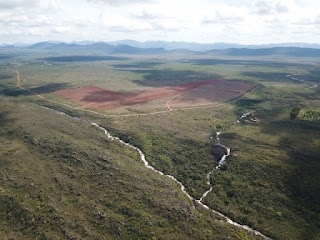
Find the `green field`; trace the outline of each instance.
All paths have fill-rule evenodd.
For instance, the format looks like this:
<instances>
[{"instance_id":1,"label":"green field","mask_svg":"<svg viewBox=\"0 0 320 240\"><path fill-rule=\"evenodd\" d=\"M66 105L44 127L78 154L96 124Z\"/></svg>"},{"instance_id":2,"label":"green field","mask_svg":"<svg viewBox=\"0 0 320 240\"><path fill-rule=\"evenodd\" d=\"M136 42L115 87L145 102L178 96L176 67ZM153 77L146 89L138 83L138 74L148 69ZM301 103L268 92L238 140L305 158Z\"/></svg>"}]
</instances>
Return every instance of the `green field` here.
<instances>
[{"instance_id":1,"label":"green field","mask_svg":"<svg viewBox=\"0 0 320 240\"><path fill-rule=\"evenodd\" d=\"M289 79L286 75L294 75L300 79L320 85L319 58L255 57L225 57L210 55L178 56L164 55L134 56L123 55L108 57L91 53L80 56L54 56L42 53L22 52L18 53L5 53L11 57L0 59L0 150L0 221L0 239L217 239L261 239L248 232L218 220L218 216L200 207L193 210L192 202L180 191L179 186L169 179L145 168L136 151L106 138L103 132L87 123L55 112L46 108L52 108L82 119L97 122L112 134L140 148L145 154L148 161L154 168L171 175L182 182L191 196L198 200L208 188L206 175L217 165L222 153L216 146L215 136L217 131L222 131L220 138L222 144L231 148L231 154L223 168L212 175L211 182L213 189L204 200L209 207L222 213L238 223L247 225L273 239L320 239L320 87L312 88L309 84ZM74 109L75 104L52 93L57 90L92 85L115 91L128 92L211 79L220 77L231 81L240 80L256 86L255 90L244 97L222 104L199 108L166 112L166 98L106 111L91 109L87 111ZM253 112L259 122L237 122L241 115L249 111ZM22 86L42 96L42 99L27 91L17 88L16 74L11 70L17 70L21 75ZM295 119L290 118L290 114L297 105L301 110Z\"/></svg>"}]
</instances>

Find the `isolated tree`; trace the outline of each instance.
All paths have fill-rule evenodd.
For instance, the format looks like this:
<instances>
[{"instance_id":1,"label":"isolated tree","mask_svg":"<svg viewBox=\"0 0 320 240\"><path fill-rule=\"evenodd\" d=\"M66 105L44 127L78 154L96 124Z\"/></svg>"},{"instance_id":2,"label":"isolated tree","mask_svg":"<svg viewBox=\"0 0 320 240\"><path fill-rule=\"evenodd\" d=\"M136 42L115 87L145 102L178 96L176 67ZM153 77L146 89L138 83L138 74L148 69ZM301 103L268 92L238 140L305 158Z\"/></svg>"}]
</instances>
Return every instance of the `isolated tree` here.
<instances>
[{"instance_id":1,"label":"isolated tree","mask_svg":"<svg viewBox=\"0 0 320 240\"><path fill-rule=\"evenodd\" d=\"M292 120L297 119L295 118L299 115L300 111L300 106L297 106L293 108L290 114L290 119Z\"/></svg>"}]
</instances>

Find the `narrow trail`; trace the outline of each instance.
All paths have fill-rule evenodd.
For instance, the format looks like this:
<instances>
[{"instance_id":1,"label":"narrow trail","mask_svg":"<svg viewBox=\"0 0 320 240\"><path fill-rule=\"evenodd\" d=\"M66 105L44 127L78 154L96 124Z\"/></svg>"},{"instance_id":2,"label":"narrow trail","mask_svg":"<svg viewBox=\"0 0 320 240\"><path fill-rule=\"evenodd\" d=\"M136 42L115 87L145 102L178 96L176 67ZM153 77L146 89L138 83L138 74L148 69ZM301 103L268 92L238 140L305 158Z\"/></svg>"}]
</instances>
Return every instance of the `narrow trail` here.
<instances>
[{"instance_id":1,"label":"narrow trail","mask_svg":"<svg viewBox=\"0 0 320 240\"><path fill-rule=\"evenodd\" d=\"M100 113L95 111L84 109L77 107L76 107L66 104L58 102L48 99L37 93L27 88L22 87L21 84L21 77L20 73L16 70L11 70L11 71L16 73L17 83L17 87L22 90L24 90L40 98L41 99L46 101L52 103L69 108L76 110L79 110L91 113L102 116L107 117L111 116L112 115L108 115ZM117 116L119 115L115 115L113 116Z\"/></svg>"},{"instance_id":2,"label":"narrow trail","mask_svg":"<svg viewBox=\"0 0 320 240\"><path fill-rule=\"evenodd\" d=\"M210 177L212 173L216 170L220 169L221 166L225 163L226 159L230 154L230 149L226 147L220 143L220 137L219 139L220 132L217 132L216 137L218 141L218 145L226 149L228 154L224 154L222 158L221 158L217 167L208 173L207 177L208 181L207 184L210 185L210 189L204 193L200 199L198 200L192 197L186 190L185 186L173 176L164 174L164 173L156 169L150 165L141 149L128 143L124 141L118 137L112 136L106 129L94 122L71 116L65 113L51 108L45 107L46 108L55 111L56 113L70 117L80 121L85 121L103 131L107 138L113 141L118 141L119 143L129 147L135 150L139 153L141 161L143 162L145 167L158 174L166 177L170 179L179 185L180 189L185 196L192 202L194 209L196 204L197 204L205 209L214 213L225 220L223 221L232 225L245 230L256 235L269 240L270 238L264 235L260 232L251 228L246 225L242 225L232 220L223 214L217 211L202 203L202 200L206 197L208 193L212 191L212 187L210 181ZM46 101L57 104L72 108L78 110L85 110L83 109L79 109L69 105L60 103L53 101L49 100L34 92L28 89L21 86L21 78L20 74L17 70L13 70L17 75L17 86L18 88L29 92L33 94ZM88 112L92 112L89 109Z\"/></svg>"},{"instance_id":3,"label":"narrow trail","mask_svg":"<svg viewBox=\"0 0 320 240\"><path fill-rule=\"evenodd\" d=\"M167 107L171 110L165 110L152 112L148 113L132 114L118 114L120 115L114 114L105 114L91 110L85 109L84 108L71 106L72 105L62 103L48 99L37 93L21 86L21 77L20 73L16 70L11 70L11 71L16 73L17 82L17 86L19 89L27 91L36 96L48 102L73 109L82 111L98 115L106 117L129 117L144 116L161 114L170 112L171 111L176 111L182 109L192 109L197 108L210 107L219 105L221 104L215 104L206 106L202 106L190 108L187 108L171 109L168 104ZM173 99L172 97L167 103L171 100ZM174 96L175 97L181 93L178 94Z\"/></svg>"},{"instance_id":4,"label":"narrow trail","mask_svg":"<svg viewBox=\"0 0 320 240\"><path fill-rule=\"evenodd\" d=\"M172 109L170 107L169 103L178 96L182 94L184 92L180 92L182 93L179 93L175 95L166 102L166 106L168 111L172 111Z\"/></svg>"},{"instance_id":5,"label":"narrow trail","mask_svg":"<svg viewBox=\"0 0 320 240\"><path fill-rule=\"evenodd\" d=\"M255 87L249 91L245 93L245 94L240 97L228 102L227 103L232 103L240 100L244 98L259 88L257 85L256 87ZM212 113L211 115L210 113L209 119L211 120L213 116L214 113ZM226 104L224 103L219 104L215 105L215 106L219 106L223 104Z\"/></svg>"},{"instance_id":6,"label":"narrow trail","mask_svg":"<svg viewBox=\"0 0 320 240\"><path fill-rule=\"evenodd\" d=\"M16 73L17 74L16 78L17 76L17 87L22 90L28 91L29 93L33 94L42 99L43 99L45 98L40 95L34 92L27 88L22 87L21 84L21 77L20 73L16 70L10 70Z\"/></svg>"},{"instance_id":7,"label":"narrow trail","mask_svg":"<svg viewBox=\"0 0 320 240\"><path fill-rule=\"evenodd\" d=\"M71 105L62 103L48 99L39 94L21 86L21 79L20 81L21 76L19 72L16 70L11 70L11 71L16 73L17 81L17 86L19 89L27 91L48 102L73 109L82 111L94 114L105 117L133 117L148 116L162 114L167 114L170 112L182 110L186 110L201 109L215 107L223 105L227 103L231 103L239 100L245 97L249 94L257 89L259 87L256 87L252 89L241 97L228 102L219 103L215 103L203 106L185 107L183 107L172 109L169 104L171 100L172 100L176 97L182 93L177 94L167 101L166 105L167 109L165 110L146 113L130 114L105 114L95 111L87 109L85 109L81 107L75 107Z\"/></svg>"}]
</instances>

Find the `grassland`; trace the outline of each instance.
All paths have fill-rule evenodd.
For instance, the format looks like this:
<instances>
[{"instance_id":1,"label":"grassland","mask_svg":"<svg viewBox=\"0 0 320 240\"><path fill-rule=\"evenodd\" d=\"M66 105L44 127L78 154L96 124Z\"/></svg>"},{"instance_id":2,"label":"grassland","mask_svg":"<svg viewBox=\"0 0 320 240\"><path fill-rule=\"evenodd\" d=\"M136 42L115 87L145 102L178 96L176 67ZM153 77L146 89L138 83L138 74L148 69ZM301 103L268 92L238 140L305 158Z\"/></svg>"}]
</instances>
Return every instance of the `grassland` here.
<instances>
[{"instance_id":1,"label":"grassland","mask_svg":"<svg viewBox=\"0 0 320 240\"><path fill-rule=\"evenodd\" d=\"M107 238L149 239L155 237L162 239L242 239L254 238L230 226L214 221L216 217L200 210L194 210L175 184L152 173L143 167L135 152L105 140L102 133L83 123L49 112L40 106L53 107L85 119L92 119L104 126L112 133L141 148L149 161L155 168L174 176L186 186L187 190L193 197L198 198L207 190L206 175L216 165L221 153L215 146L215 131L222 131L221 142L232 149L224 168L212 176L213 191L203 200L207 205L225 214L240 223L248 225L275 239L318 239L320 235L320 170L320 121L311 121L303 116L290 120L290 113L295 106L300 105L302 109L319 110L319 89L288 79L286 75L296 75L310 81L319 81L319 59L305 58L302 63L297 59L260 58L234 59L200 56L162 60L171 56L149 56L150 60L124 57L128 59L83 62L54 62L50 65L44 65L42 56L27 55L1 61L0 90L1 94L2 148L2 175L1 196L7 213L1 216L7 223L1 231L8 231L15 237L27 236L31 238L43 234L48 238L71 236L78 238L99 238L104 232ZM53 90L91 85L107 88L114 91L135 91L192 81L206 80L216 76L253 83L258 89L241 99L220 105L190 110L182 110L152 115L138 115L158 110L165 110L166 98L117 110L97 111L107 116L67 108L57 104L49 103L16 88L14 73L8 69L18 69L22 76L24 85L48 99L62 103L73 104L52 94ZM253 110L261 122L255 123L236 123L241 114ZM20 213L9 214L14 207L34 221L21 221L14 230L9 231ZM139 113L130 117L121 116L128 113ZM55 215L62 215L61 220L55 221ZM17 159L16 165L9 159ZM42 172L38 173L39 165Z\"/></svg>"}]
</instances>

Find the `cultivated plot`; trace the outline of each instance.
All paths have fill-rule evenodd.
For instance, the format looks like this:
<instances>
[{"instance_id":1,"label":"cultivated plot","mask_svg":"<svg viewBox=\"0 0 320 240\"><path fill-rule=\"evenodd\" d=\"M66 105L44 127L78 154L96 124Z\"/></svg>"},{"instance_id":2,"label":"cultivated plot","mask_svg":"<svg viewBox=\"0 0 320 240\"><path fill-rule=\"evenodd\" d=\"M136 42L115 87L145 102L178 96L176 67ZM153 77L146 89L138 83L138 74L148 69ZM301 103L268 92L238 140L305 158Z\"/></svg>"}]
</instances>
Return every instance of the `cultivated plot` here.
<instances>
[{"instance_id":1,"label":"cultivated plot","mask_svg":"<svg viewBox=\"0 0 320 240\"><path fill-rule=\"evenodd\" d=\"M240 81L232 81L221 79L216 79L214 80L201 81L181 84L180 85L154 88L148 90L132 92L117 92L106 89L93 86L87 86L56 91L55 94L56 94L70 100L84 108L94 108L102 110L106 110L138 104L161 98L172 97L167 103L168 108L172 107L179 108L194 106L201 106L219 102L225 102L237 97L249 90L254 86Z\"/></svg>"}]
</instances>

